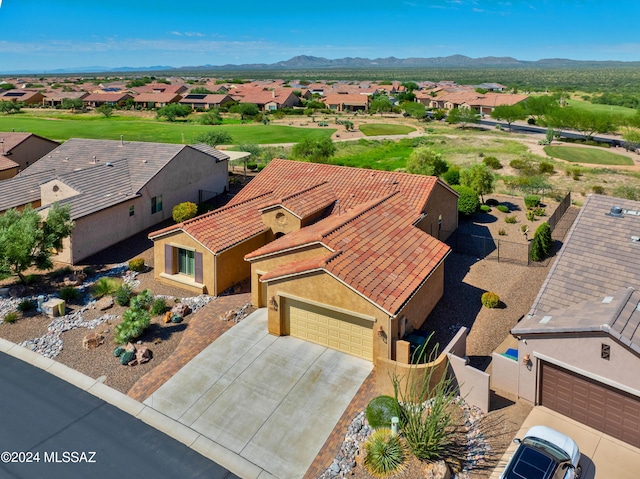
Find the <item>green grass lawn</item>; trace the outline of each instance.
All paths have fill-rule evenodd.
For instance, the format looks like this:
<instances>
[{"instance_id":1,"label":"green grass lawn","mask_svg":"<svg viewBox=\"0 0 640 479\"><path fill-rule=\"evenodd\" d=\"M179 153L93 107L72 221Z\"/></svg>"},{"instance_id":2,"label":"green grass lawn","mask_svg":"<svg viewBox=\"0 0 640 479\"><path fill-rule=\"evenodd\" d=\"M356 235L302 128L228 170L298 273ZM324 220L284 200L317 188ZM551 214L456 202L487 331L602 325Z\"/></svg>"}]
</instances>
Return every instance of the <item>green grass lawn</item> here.
<instances>
[{"instance_id":1,"label":"green grass lawn","mask_svg":"<svg viewBox=\"0 0 640 479\"><path fill-rule=\"evenodd\" d=\"M549 156L571 162L605 165L633 165L633 160L627 157L609 152L598 148L594 148L561 146L545 146L544 149Z\"/></svg>"},{"instance_id":2,"label":"green grass lawn","mask_svg":"<svg viewBox=\"0 0 640 479\"><path fill-rule=\"evenodd\" d=\"M267 144L297 142L305 138L320 139L331 136L336 130L331 128L323 129L299 128L276 125L248 124L240 125L206 126L184 121L163 122L152 119L114 116L110 118L66 115L55 116L49 115L45 117L35 115L17 114L0 116L0 131L30 132L58 141L64 141L70 138L119 139L122 134L125 140L154 142L191 144L199 134L213 128L222 129L230 133L234 144Z\"/></svg>"},{"instance_id":3,"label":"green grass lawn","mask_svg":"<svg viewBox=\"0 0 640 479\"><path fill-rule=\"evenodd\" d=\"M403 135L415 131L415 128L409 126L393 124L362 124L357 127L364 135L368 136L391 135Z\"/></svg>"},{"instance_id":4,"label":"green grass lawn","mask_svg":"<svg viewBox=\"0 0 640 479\"><path fill-rule=\"evenodd\" d=\"M581 100L571 99L569 102L569 106L598 113L608 113L616 115L627 116L632 116L636 114L637 110L635 109L612 105L598 104L594 104L590 102Z\"/></svg>"}]
</instances>

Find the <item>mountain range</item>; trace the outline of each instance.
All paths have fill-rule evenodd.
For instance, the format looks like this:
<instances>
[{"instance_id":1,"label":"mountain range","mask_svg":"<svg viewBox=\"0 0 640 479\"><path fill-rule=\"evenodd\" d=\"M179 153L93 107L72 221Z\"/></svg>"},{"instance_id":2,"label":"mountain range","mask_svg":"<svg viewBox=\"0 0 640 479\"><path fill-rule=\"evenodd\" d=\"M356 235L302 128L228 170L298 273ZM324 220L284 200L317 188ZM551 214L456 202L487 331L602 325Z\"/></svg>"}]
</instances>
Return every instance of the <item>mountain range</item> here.
<instances>
[{"instance_id":1,"label":"mountain range","mask_svg":"<svg viewBox=\"0 0 640 479\"><path fill-rule=\"evenodd\" d=\"M454 55L443 57L419 58L420 57L403 58L389 57L372 59L357 57L349 57L334 59L304 55L300 55L287 60L269 64L264 63L186 66L181 67L161 66L139 67L120 67L114 68L97 66L59 69L45 72L50 74L126 72L141 72L160 71L164 72L199 71L284 70L368 69L421 68L531 68L593 68L616 67L640 67L640 62L604 61L586 61L556 58L531 61L519 60L512 57L496 57L492 56L477 58L473 58L462 55ZM30 71L12 72L2 72L8 74L42 74L43 72Z\"/></svg>"}]
</instances>

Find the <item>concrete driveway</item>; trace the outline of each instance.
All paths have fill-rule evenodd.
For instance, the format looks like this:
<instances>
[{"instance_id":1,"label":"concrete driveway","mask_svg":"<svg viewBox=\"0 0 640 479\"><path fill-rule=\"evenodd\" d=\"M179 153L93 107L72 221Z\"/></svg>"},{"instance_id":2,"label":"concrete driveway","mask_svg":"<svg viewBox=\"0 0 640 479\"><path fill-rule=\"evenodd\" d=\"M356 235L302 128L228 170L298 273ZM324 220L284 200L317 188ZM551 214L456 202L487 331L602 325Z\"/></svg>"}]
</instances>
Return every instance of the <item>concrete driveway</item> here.
<instances>
[{"instance_id":1,"label":"concrete driveway","mask_svg":"<svg viewBox=\"0 0 640 479\"><path fill-rule=\"evenodd\" d=\"M204 350L143 403L209 438L229 453L238 455L278 478L301 478L305 473L362 383L372 370L372 363L311 343L287 336L278 338L267 333L267 309L261 309L241 321Z\"/></svg>"},{"instance_id":2,"label":"concrete driveway","mask_svg":"<svg viewBox=\"0 0 640 479\"><path fill-rule=\"evenodd\" d=\"M581 454L580 464L582 468L581 479L635 479L639 476L640 466L640 450L630 445L562 415L542 406L536 406L531 412L518 431L517 437L522 438L528 429L535 425L544 425L560 431L575 440L579 447ZM489 479L497 479L518 445L512 443Z\"/></svg>"}]
</instances>

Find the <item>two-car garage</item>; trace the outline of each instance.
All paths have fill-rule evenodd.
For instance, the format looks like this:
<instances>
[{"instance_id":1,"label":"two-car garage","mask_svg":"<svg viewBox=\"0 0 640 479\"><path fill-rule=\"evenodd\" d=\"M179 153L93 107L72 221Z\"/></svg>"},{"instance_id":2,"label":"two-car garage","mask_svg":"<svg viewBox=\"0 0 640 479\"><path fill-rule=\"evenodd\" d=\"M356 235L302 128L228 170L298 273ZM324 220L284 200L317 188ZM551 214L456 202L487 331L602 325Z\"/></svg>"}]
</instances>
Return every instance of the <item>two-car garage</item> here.
<instances>
[{"instance_id":1,"label":"two-car garage","mask_svg":"<svg viewBox=\"0 0 640 479\"><path fill-rule=\"evenodd\" d=\"M319 344L348 354L373 361L373 321L355 316L341 311L326 308L307 302L286 298L284 314L285 323L288 327L291 336Z\"/></svg>"},{"instance_id":2,"label":"two-car garage","mask_svg":"<svg viewBox=\"0 0 640 479\"><path fill-rule=\"evenodd\" d=\"M580 422L637 447L640 447L640 398L628 393L561 367L545 361L540 361L539 396L538 403Z\"/></svg>"}]
</instances>

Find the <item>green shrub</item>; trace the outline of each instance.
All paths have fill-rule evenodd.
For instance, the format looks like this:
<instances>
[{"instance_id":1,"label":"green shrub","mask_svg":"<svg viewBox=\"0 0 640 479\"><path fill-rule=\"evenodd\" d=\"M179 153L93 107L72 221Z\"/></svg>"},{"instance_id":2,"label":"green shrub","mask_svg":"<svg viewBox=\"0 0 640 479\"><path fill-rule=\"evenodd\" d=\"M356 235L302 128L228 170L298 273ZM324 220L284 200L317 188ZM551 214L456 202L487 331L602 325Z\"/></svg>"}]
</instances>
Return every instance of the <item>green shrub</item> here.
<instances>
[{"instance_id":1,"label":"green shrub","mask_svg":"<svg viewBox=\"0 0 640 479\"><path fill-rule=\"evenodd\" d=\"M451 186L460 184L460 169L456 166L451 166L443 175L442 177L446 183Z\"/></svg>"},{"instance_id":2,"label":"green shrub","mask_svg":"<svg viewBox=\"0 0 640 479\"><path fill-rule=\"evenodd\" d=\"M74 301L79 297L79 293L77 289L76 289L72 286L66 286L62 288L61 288L59 292L59 297L68 303Z\"/></svg>"},{"instance_id":3,"label":"green shrub","mask_svg":"<svg viewBox=\"0 0 640 479\"><path fill-rule=\"evenodd\" d=\"M600 185L593 185L591 189L594 194L598 194L603 195L604 193L604 188Z\"/></svg>"},{"instance_id":4,"label":"green shrub","mask_svg":"<svg viewBox=\"0 0 640 479\"><path fill-rule=\"evenodd\" d=\"M483 163L489 167L494 170L497 170L502 168L502 164L500 162L496 157L493 156L483 157Z\"/></svg>"},{"instance_id":5,"label":"green shrub","mask_svg":"<svg viewBox=\"0 0 640 479\"><path fill-rule=\"evenodd\" d=\"M123 283L116 290L113 295L115 300L118 305L123 306L128 306L132 295L132 290L129 284Z\"/></svg>"},{"instance_id":6,"label":"green shrub","mask_svg":"<svg viewBox=\"0 0 640 479\"><path fill-rule=\"evenodd\" d=\"M506 232L504 228L500 228L498 231L498 233L501 237L502 236L506 235Z\"/></svg>"},{"instance_id":7,"label":"green shrub","mask_svg":"<svg viewBox=\"0 0 640 479\"><path fill-rule=\"evenodd\" d=\"M130 270L136 272L141 272L145 270L145 262L144 258L134 258L129 261L128 265Z\"/></svg>"},{"instance_id":8,"label":"green shrub","mask_svg":"<svg viewBox=\"0 0 640 479\"><path fill-rule=\"evenodd\" d=\"M373 429L377 429L385 427L389 428L391 424L391 418L400 416L399 404L394 397L382 395L384 396L379 396L370 401L365 410L365 414L371 428Z\"/></svg>"},{"instance_id":9,"label":"green shrub","mask_svg":"<svg viewBox=\"0 0 640 479\"><path fill-rule=\"evenodd\" d=\"M481 205L480 206L480 210L485 213L489 213L491 211L491 207L485 204Z\"/></svg>"},{"instance_id":10,"label":"green shrub","mask_svg":"<svg viewBox=\"0 0 640 479\"><path fill-rule=\"evenodd\" d=\"M527 220L532 221L536 220L535 219L535 215L534 211L530 210L529 209L526 213Z\"/></svg>"},{"instance_id":11,"label":"green shrub","mask_svg":"<svg viewBox=\"0 0 640 479\"><path fill-rule=\"evenodd\" d=\"M15 312L8 312L4 317L4 322L11 324L11 323L15 323L18 319L18 314Z\"/></svg>"},{"instance_id":12,"label":"green shrub","mask_svg":"<svg viewBox=\"0 0 640 479\"><path fill-rule=\"evenodd\" d=\"M499 296L495 293L487 291L487 292L483 293L481 297L481 301L483 305L484 306L488 308L495 308L499 306L500 304L500 300Z\"/></svg>"},{"instance_id":13,"label":"green shrub","mask_svg":"<svg viewBox=\"0 0 640 479\"><path fill-rule=\"evenodd\" d=\"M172 218L176 223L180 223L196 216L198 209L196 204L191 202L184 202L176 205L172 210Z\"/></svg>"},{"instance_id":14,"label":"green shrub","mask_svg":"<svg viewBox=\"0 0 640 479\"><path fill-rule=\"evenodd\" d=\"M150 317L147 311L140 309L128 309L123 313L121 323L116 326L115 329L114 339L117 344L125 344L140 336L150 324Z\"/></svg>"},{"instance_id":15,"label":"green shrub","mask_svg":"<svg viewBox=\"0 0 640 479\"><path fill-rule=\"evenodd\" d=\"M509 164L513 169L520 170L530 170L531 168L531 162L527 159L522 159L516 158L518 159L513 159Z\"/></svg>"},{"instance_id":16,"label":"green shrub","mask_svg":"<svg viewBox=\"0 0 640 479\"><path fill-rule=\"evenodd\" d=\"M535 207L537 208L533 208L532 210L535 215L536 216L541 217L539 216L544 216L546 215L546 211L545 208L541 207Z\"/></svg>"},{"instance_id":17,"label":"green shrub","mask_svg":"<svg viewBox=\"0 0 640 479\"><path fill-rule=\"evenodd\" d=\"M369 472L376 477L386 477L402 470L407 454L407 450L399 436L393 436L390 429L380 429L374 431L364 444L365 455L364 460L364 465Z\"/></svg>"},{"instance_id":18,"label":"green shrub","mask_svg":"<svg viewBox=\"0 0 640 479\"><path fill-rule=\"evenodd\" d=\"M550 254L553 243L550 226L545 222L537 228L531 243L530 256L533 261L541 261Z\"/></svg>"},{"instance_id":19,"label":"green shrub","mask_svg":"<svg viewBox=\"0 0 640 479\"><path fill-rule=\"evenodd\" d=\"M539 206L540 204L540 197L536 195L528 195L524 197L525 206L530 209L530 208L534 208Z\"/></svg>"},{"instance_id":20,"label":"green shrub","mask_svg":"<svg viewBox=\"0 0 640 479\"><path fill-rule=\"evenodd\" d=\"M100 298L104 296L114 294L120 286L120 281L116 279L111 277L103 276L97 280L92 288L92 295L96 298Z\"/></svg>"},{"instance_id":21,"label":"green shrub","mask_svg":"<svg viewBox=\"0 0 640 479\"><path fill-rule=\"evenodd\" d=\"M150 314L153 316L157 316L163 314L167 309L166 300L163 298L158 298L154 300L150 310Z\"/></svg>"},{"instance_id":22,"label":"green shrub","mask_svg":"<svg viewBox=\"0 0 640 479\"><path fill-rule=\"evenodd\" d=\"M130 304L131 308L137 310L142 310L149 311L152 305L153 305L154 299L152 292L148 289L145 289L139 294L131 299Z\"/></svg>"},{"instance_id":23,"label":"green shrub","mask_svg":"<svg viewBox=\"0 0 640 479\"><path fill-rule=\"evenodd\" d=\"M257 163L253 162L249 163L246 164L248 170L253 171L257 170L258 166ZM324 125L320 125L320 123L319 122L319 125L322 126Z\"/></svg>"},{"instance_id":24,"label":"green shrub","mask_svg":"<svg viewBox=\"0 0 640 479\"><path fill-rule=\"evenodd\" d=\"M468 215L474 214L480 206L480 202L478 198L478 195L472 188L460 185L453 185L452 188L459 194L458 203L458 210L461 214Z\"/></svg>"},{"instance_id":25,"label":"green shrub","mask_svg":"<svg viewBox=\"0 0 640 479\"><path fill-rule=\"evenodd\" d=\"M538 173L541 174L553 174L554 172L554 167L552 163L547 161L543 161L539 163L538 168Z\"/></svg>"},{"instance_id":26,"label":"green shrub","mask_svg":"<svg viewBox=\"0 0 640 479\"><path fill-rule=\"evenodd\" d=\"M123 365L127 365L134 359L135 355L136 354L132 351L127 351L125 350L119 357L120 363Z\"/></svg>"},{"instance_id":27,"label":"green shrub","mask_svg":"<svg viewBox=\"0 0 640 479\"><path fill-rule=\"evenodd\" d=\"M31 310L35 308L35 306L34 302L29 299L24 299L22 300L21 300L17 307L18 311L22 312L26 312Z\"/></svg>"},{"instance_id":28,"label":"green shrub","mask_svg":"<svg viewBox=\"0 0 640 479\"><path fill-rule=\"evenodd\" d=\"M120 357L125 351L124 347L118 346L114 349L113 354L116 357Z\"/></svg>"},{"instance_id":29,"label":"green shrub","mask_svg":"<svg viewBox=\"0 0 640 479\"><path fill-rule=\"evenodd\" d=\"M496 209L501 212L505 213L509 213L510 211L509 207L505 205L499 204L501 205L496 206Z\"/></svg>"},{"instance_id":30,"label":"green shrub","mask_svg":"<svg viewBox=\"0 0 640 479\"><path fill-rule=\"evenodd\" d=\"M517 223L517 219L516 216L512 215L513 216L509 216L505 217L505 222L509 224L513 224Z\"/></svg>"}]
</instances>

